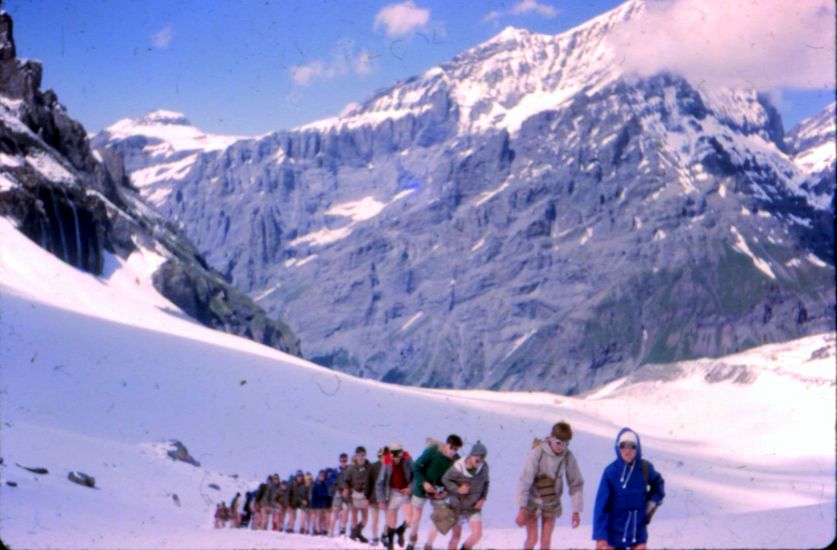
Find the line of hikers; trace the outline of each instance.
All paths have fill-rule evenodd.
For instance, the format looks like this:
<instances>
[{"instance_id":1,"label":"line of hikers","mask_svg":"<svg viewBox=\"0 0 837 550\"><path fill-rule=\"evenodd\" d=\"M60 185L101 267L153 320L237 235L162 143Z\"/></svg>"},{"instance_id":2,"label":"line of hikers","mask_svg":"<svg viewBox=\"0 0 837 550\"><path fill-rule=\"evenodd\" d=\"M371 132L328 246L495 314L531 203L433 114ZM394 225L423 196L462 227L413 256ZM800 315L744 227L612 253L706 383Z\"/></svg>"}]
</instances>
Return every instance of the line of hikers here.
<instances>
[{"instance_id":1,"label":"line of hikers","mask_svg":"<svg viewBox=\"0 0 837 550\"><path fill-rule=\"evenodd\" d=\"M357 446L350 465L347 453L339 455L339 467L320 470L316 478L299 470L288 480L281 480L278 474L271 475L255 490L243 496L238 492L230 504L222 503L216 507L215 525L287 532L332 537L349 533L349 539L376 546L380 543L389 550L397 543L399 547L414 550L418 541L418 531L425 505L429 501L433 510L424 550L431 550L438 532L451 534L447 547L451 550L458 548L463 525L469 525L470 533L460 548L472 550L482 536L482 510L488 494L489 468L486 462L487 448L478 440L463 458L458 453L464 443L458 435L452 434L443 442L428 438L428 446L416 461L396 442L378 450L376 463L368 461L364 446ZM647 541L647 524L664 497L664 481L649 462L642 459L638 434L624 427L618 434L615 448L617 459L605 468L596 497L593 537L597 549L623 548L644 549ZM565 479L572 504L571 527L578 528L583 505L583 479L576 458L569 449L572 433L570 425L563 421L555 424L547 437L534 441L520 477L517 494L518 513L515 522L526 530L524 548L533 549L540 538L540 549L549 549L556 519L562 514L561 500ZM362 534L367 524L371 527L371 541ZM379 524L379 511L384 511L384 525ZM637 463L642 475L633 475Z\"/></svg>"}]
</instances>

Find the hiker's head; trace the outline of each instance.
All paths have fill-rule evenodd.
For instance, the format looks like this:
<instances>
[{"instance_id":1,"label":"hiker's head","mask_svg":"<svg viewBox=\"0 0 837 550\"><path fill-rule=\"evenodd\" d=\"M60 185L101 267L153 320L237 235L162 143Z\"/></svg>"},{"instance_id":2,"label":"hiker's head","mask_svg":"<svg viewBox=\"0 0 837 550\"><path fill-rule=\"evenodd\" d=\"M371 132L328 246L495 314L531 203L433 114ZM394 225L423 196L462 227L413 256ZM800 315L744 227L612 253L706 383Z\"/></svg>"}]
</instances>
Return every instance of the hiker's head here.
<instances>
[{"instance_id":1,"label":"hiker's head","mask_svg":"<svg viewBox=\"0 0 837 550\"><path fill-rule=\"evenodd\" d=\"M561 440L565 442L568 442L572 440L573 434L570 424L564 421L560 421L553 425L550 435L552 438Z\"/></svg>"},{"instance_id":2,"label":"hiker's head","mask_svg":"<svg viewBox=\"0 0 837 550\"><path fill-rule=\"evenodd\" d=\"M452 458L461 449L463 445L462 439L458 435L454 434L450 434L446 440L446 447L443 452L448 458Z\"/></svg>"},{"instance_id":3,"label":"hiker's head","mask_svg":"<svg viewBox=\"0 0 837 550\"><path fill-rule=\"evenodd\" d=\"M391 455L394 462L399 462L402 458L403 453L403 449L400 443L393 443L389 445L389 450Z\"/></svg>"},{"instance_id":4,"label":"hiker's head","mask_svg":"<svg viewBox=\"0 0 837 550\"><path fill-rule=\"evenodd\" d=\"M554 425L547 440L553 452L560 454L564 452L568 447L573 436L572 429L569 423L562 421Z\"/></svg>"},{"instance_id":5,"label":"hiker's head","mask_svg":"<svg viewBox=\"0 0 837 550\"><path fill-rule=\"evenodd\" d=\"M468 467L472 468L478 466L484 462L487 455L487 447L478 440L472 447L468 455L467 459Z\"/></svg>"},{"instance_id":6,"label":"hiker's head","mask_svg":"<svg viewBox=\"0 0 837 550\"><path fill-rule=\"evenodd\" d=\"M620 457L626 462L630 464L635 460L637 454L638 440L636 433L630 430L624 430L618 438L618 445Z\"/></svg>"}]
</instances>

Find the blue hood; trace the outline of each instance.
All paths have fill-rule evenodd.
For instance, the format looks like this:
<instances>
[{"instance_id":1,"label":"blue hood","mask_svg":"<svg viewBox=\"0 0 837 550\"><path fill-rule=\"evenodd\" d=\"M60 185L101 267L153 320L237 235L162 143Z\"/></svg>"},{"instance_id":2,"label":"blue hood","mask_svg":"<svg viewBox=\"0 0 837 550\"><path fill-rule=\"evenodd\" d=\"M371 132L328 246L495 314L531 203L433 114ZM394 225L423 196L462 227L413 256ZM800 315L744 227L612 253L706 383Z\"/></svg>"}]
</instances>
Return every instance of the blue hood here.
<instances>
[{"instance_id":1,"label":"blue hood","mask_svg":"<svg viewBox=\"0 0 837 550\"><path fill-rule=\"evenodd\" d=\"M632 432L636 436L637 444L637 448L636 461L642 461L642 454L641 441L639 435L633 430L627 427L623 427L619 432L616 437L615 441L614 446L615 453L618 460L622 461L619 448L619 440L623 433L628 432Z\"/></svg>"}]
</instances>

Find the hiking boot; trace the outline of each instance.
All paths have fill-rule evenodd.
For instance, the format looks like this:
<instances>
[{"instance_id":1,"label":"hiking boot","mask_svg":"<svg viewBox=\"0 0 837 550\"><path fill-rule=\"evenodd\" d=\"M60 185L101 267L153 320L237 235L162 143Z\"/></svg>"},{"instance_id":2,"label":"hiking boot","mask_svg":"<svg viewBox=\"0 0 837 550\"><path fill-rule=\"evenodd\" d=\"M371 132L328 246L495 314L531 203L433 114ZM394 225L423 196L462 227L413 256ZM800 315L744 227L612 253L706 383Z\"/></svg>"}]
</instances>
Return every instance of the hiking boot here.
<instances>
[{"instance_id":1,"label":"hiking boot","mask_svg":"<svg viewBox=\"0 0 837 550\"><path fill-rule=\"evenodd\" d=\"M359 523L357 527L357 531L356 533L357 539L359 542L364 543L364 544L369 542L367 538L362 534L362 531L364 527L364 525L365 524Z\"/></svg>"},{"instance_id":2,"label":"hiking boot","mask_svg":"<svg viewBox=\"0 0 837 550\"><path fill-rule=\"evenodd\" d=\"M374 537L370 540L369 545L372 546L377 546L379 542L379 541L378 537Z\"/></svg>"},{"instance_id":3,"label":"hiking boot","mask_svg":"<svg viewBox=\"0 0 837 550\"><path fill-rule=\"evenodd\" d=\"M388 528L387 529L386 541L385 545L388 550L393 550L394 542L396 533L396 529Z\"/></svg>"},{"instance_id":4,"label":"hiking boot","mask_svg":"<svg viewBox=\"0 0 837 550\"><path fill-rule=\"evenodd\" d=\"M351 529L349 536L350 540L357 540L358 529L359 528L355 527Z\"/></svg>"},{"instance_id":5,"label":"hiking boot","mask_svg":"<svg viewBox=\"0 0 837 550\"><path fill-rule=\"evenodd\" d=\"M398 544L400 548L404 548L404 535L407 525L404 521L396 530Z\"/></svg>"}]
</instances>

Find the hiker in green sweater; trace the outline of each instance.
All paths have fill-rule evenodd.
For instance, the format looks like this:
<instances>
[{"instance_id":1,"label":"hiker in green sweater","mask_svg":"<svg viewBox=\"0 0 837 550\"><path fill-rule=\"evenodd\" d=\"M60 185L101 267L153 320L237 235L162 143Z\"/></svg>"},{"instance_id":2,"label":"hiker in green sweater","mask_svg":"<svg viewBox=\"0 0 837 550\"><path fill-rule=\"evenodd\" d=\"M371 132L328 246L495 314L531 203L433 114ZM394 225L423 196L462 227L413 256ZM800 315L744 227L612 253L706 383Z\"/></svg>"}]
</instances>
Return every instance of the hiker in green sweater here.
<instances>
[{"instance_id":1,"label":"hiker in green sweater","mask_svg":"<svg viewBox=\"0 0 837 550\"><path fill-rule=\"evenodd\" d=\"M414 461L413 466L412 517L409 521L410 528L409 543L406 550L414 550L418 539L418 531L424 505L429 499L434 507L438 505L444 504L447 494L442 484L442 478L447 471L460 456L456 453L462 446L462 440L457 434L450 434L444 443L433 439L428 439L428 446L418 459ZM431 548L438 532L435 526L431 523L424 549Z\"/></svg>"}]
</instances>

